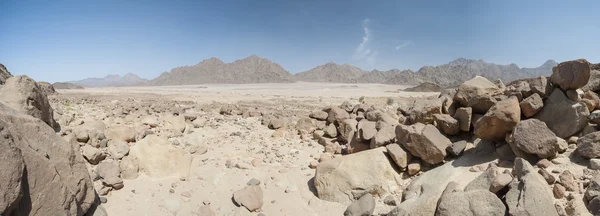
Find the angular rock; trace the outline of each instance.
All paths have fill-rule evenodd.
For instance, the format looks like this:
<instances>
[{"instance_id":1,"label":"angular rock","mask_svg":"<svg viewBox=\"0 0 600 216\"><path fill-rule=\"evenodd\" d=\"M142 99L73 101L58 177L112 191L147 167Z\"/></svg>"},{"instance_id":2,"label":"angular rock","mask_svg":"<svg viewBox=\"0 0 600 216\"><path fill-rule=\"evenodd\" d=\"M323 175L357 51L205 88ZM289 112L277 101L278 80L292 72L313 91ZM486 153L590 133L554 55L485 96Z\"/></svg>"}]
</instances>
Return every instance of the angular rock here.
<instances>
[{"instance_id":1,"label":"angular rock","mask_svg":"<svg viewBox=\"0 0 600 216\"><path fill-rule=\"evenodd\" d=\"M136 135L135 130L129 127L125 126L115 126L109 128L105 130L105 135L107 139L111 140L127 142L135 142Z\"/></svg>"},{"instance_id":2,"label":"angular rock","mask_svg":"<svg viewBox=\"0 0 600 216\"><path fill-rule=\"evenodd\" d=\"M377 147L386 145L394 142L396 137L395 132L395 126L394 126L387 124L382 124L382 126L378 131L376 135L370 140L370 148L377 148Z\"/></svg>"},{"instance_id":3,"label":"angular rock","mask_svg":"<svg viewBox=\"0 0 600 216\"><path fill-rule=\"evenodd\" d=\"M316 129L315 124L314 124L312 119L308 118L301 118L303 119L299 119L296 125L296 130L300 131L299 132L308 134L312 133Z\"/></svg>"},{"instance_id":4,"label":"angular rock","mask_svg":"<svg viewBox=\"0 0 600 216\"><path fill-rule=\"evenodd\" d=\"M105 157L104 153L100 150L96 148L89 145L85 145L81 147L83 157L87 160L90 164L95 165L97 164L105 158Z\"/></svg>"},{"instance_id":5,"label":"angular rock","mask_svg":"<svg viewBox=\"0 0 600 216\"><path fill-rule=\"evenodd\" d=\"M354 135L351 141L346 145L347 147L347 149L346 150L348 154L356 153L362 151L370 149L370 142L368 141L361 141L363 140L359 139L358 134L354 134Z\"/></svg>"},{"instance_id":6,"label":"angular rock","mask_svg":"<svg viewBox=\"0 0 600 216\"><path fill-rule=\"evenodd\" d=\"M315 111L310 114L309 115L310 118L316 119L320 121L324 121L327 120L328 114L327 112L323 111L318 110L320 111Z\"/></svg>"},{"instance_id":7,"label":"angular rock","mask_svg":"<svg viewBox=\"0 0 600 216\"><path fill-rule=\"evenodd\" d=\"M547 127L545 123L539 120L535 119L527 119L517 124L512 133L512 137L513 141L509 143L513 147L519 150L528 154L532 154L537 156L540 158L548 158L556 156L558 152L556 135Z\"/></svg>"},{"instance_id":8,"label":"angular rock","mask_svg":"<svg viewBox=\"0 0 600 216\"><path fill-rule=\"evenodd\" d=\"M469 192L467 191L483 190L490 191L493 181L501 174L498 168L496 167L490 167L486 170L480 175L475 179L468 184L463 190Z\"/></svg>"},{"instance_id":9,"label":"angular rock","mask_svg":"<svg viewBox=\"0 0 600 216\"><path fill-rule=\"evenodd\" d=\"M25 168L22 153L21 155L21 150L16 147L14 142L10 136L10 132L6 131L8 126L5 122L0 121L0 148L2 149L0 152L0 170L2 171L2 175L0 175L0 214L4 214L9 215L13 209L17 207L23 195L23 190L22 185Z\"/></svg>"},{"instance_id":10,"label":"angular rock","mask_svg":"<svg viewBox=\"0 0 600 216\"><path fill-rule=\"evenodd\" d=\"M119 177L120 175L120 171L118 162L113 160L106 160L101 162L100 162L96 168L96 171L101 178L106 179L110 178L111 177Z\"/></svg>"},{"instance_id":11,"label":"angular rock","mask_svg":"<svg viewBox=\"0 0 600 216\"><path fill-rule=\"evenodd\" d=\"M372 195L368 193L367 193L360 198L349 206L347 208L345 212L344 211L344 216L372 216L375 209L375 201Z\"/></svg>"},{"instance_id":12,"label":"angular rock","mask_svg":"<svg viewBox=\"0 0 600 216\"><path fill-rule=\"evenodd\" d=\"M368 141L372 139L377 133L376 124L375 122L369 121L366 119L362 119L358 124L358 132L360 139L364 141Z\"/></svg>"},{"instance_id":13,"label":"angular rock","mask_svg":"<svg viewBox=\"0 0 600 216\"><path fill-rule=\"evenodd\" d=\"M590 122L596 123L596 124L600 123L600 110L596 110L592 112L591 112L589 116L588 115L588 119L590 120Z\"/></svg>"},{"instance_id":14,"label":"angular rock","mask_svg":"<svg viewBox=\"0 0 600 216\"><path fill-rule=\"evenodd\" d=\"M399 125L397 126L395 131L396 135L396 139L398 143L403 145L410 142L410 134L420 133L423 129L425 125L421 123L417 123L409 126L405 125Z\"/></svg>"},{"instance_id":15,"label":"angular rock","mask_svg":"<svg viewBox=\"0 0 600 216\"><path fill-rule=\"evenodd\" d=\"M519 104L517 99L513 97L508 99L497 103L489 109L489 110L481 119L477 121L474 132L477 137L486 140L494 141L495 140L504 140L506 136L520 121L520 116L521 116Z\"/></svg>"},{"instance_id":16,"label":"angular rock","mask_svg":"<svg viewBox=\"0 0 600 216\"><path fill-rule=\"evenodd\" d=\"M342 109L335 107L329 110L327 119L326 119L329 124L334 123L340 123L345 119L346 119L350 118L349 113Z\"/></svg>"},{"instance_id":17,"label":"angular rock","mask_svg":"<svg viewBox=\"0 0 600 216\"><path fill-rule=\"evenodd\" d=\"M514 170L515 170L518 181L513 181L509 186L510 189L506 195L506 203L509 210L509 214L514 215L533 215L556 216L558 215L554 206L554 202L553 195L544 179L536 173L533 167L525 160L521 158L516 158Z\"/></svg>"},{"instance_id":18,"label":"angular rock","mask_svg":"<svg viewBox=\"0 0 600 216\"><path fill-rule=\"evenodd\" d=\"M447 114L434 114L433 117L436 124L439 129L443 132L448 135L453 135L457 134L460 130L460 126L458 120Z\"/></svg>"},{"instance_id":19,"label":"angular rock","mask_svg":"<svg viewBox=\"0 0 600 216\"><path fill-rule=\"evenodd\" d=\"M46 95L35 81L27 76L17 76L7 79L0 91L0 102L9 107L23 113L30 115L43 121L52 128L56 128L57 124L54 119L54 112L50 104Z\"/></svg>"},{"instance_id":20,"label":"angular rock","mask_svg":"<svg viewBox=\"0 0 600 216\"><path fill-rule=\"evenodd\" d=\"M387 151L390 156L393 160L400 168L405 169L407 168L408 164L412 159L412 155L411 154L406 152L400 145L393 143L395 144L390 144L386 146Z\"/></svg>"},{"instance_id":21,"label":"angular rock","mask_svg":"<svg viewBox=\"0 0 600 216\"><path fill-rule=\"evenodd\" d=\"M590 64L586 59L582 59L575 60L563 62L553 67L553 72L550 78L552 83L558 85L561 89L565 90L576 89L580 88L586 85L590 77L590 73L591 69Z\"/></svg>"},{"instance_id":22,"label":"angular rock","mask_svg":"<svg viewBox=\"0 0 600 216\"><path fill-rule=\"evenodd\" d=\"M472 79L465 82L459 86L457 91L454 96L454 100L466 107L472 107L473 112L480 113L485 113L498 101L493 97L501 93L501 91L496 85L485 78L480 76L477 76Z\"/></svg>"},{"instance_id":23,"label":"angular rock","mask_svg":"<svg viewBox=\"0 0 600 216\"><path fill-rule=\"evenodd\" d=\"M410 163L407 167L407 172L410 176L414 176L415 175L421 171L421 167L420 163Z\"/></svg>"},{"instance_id":24,"label":"angular rock","mask_svg":"<svg viewBox=\"0 0 600 216\"><path fill-rule=\"evenodd\" d=\"M589 112L587 108L584 104L571 101L563 94L561 90L557 88L552 93L546 101L544 108L534 117L546 123L549 129L553 131L558 137L567 138L582 130L587 124L587 119Z\"/></svg>"},{"instance_id":25,"label":"angular rock","mask_svg":"<svg viewBox=\"0 0 600 216\"><path fill-rule=\"evenodd\" d=\"M275 130L281 128L285 127L286 125L286 120L282 118L273 118L275 119L271 119L268 124L268 128L271 129Z\"/></svg>"},{"instance_id":26,"label":"angular rock","mask_svg":"<svg viewBox=\"0 0 600 216\"><path fill-rule=\"evenodd\" d=\"M448 146L446 150L447 150L448 154L455 157L459 156L463 152L466 147L468 143L469 142L467 142L463 140L461 141L455 142Z\"/></svg>"},{"instance_id":27,"label":"angular rock","mask_svg":"<svg viewBox=\"0 0 600 216\"><path fill-rule=\"evenodd\" d=\"M314 179L314 184L316 188L319 199L340 203L348 205L366 193L377 194L385 194L397 189L398 185L396 181L399 176L388 159L385 154L385 148L382 147L328 160L318 165Z\"/></svg>"},{"instance_id":28,"label":"angular rock","mask_svg":"<svg viewBox=\"0 0 600 216\"><path fill-rule=\"evenodd\" d=\"M544 170L543 168L538 170L538 175L539 173L549 186L555 183L556 181L555 177L551 174L545 169Z\"/></svg>"},{"instance_id":29,"label":"angular rock","mask_svg":"<svg viewBox=\"0 0 600 216\"><path fill-rule=\"evenodd\" d=\"M163 177L170 176L187 177L191 166L192 156L185 150L173 147L166 139L154 135L150 135L139 141L131 148L129 155L137 158L140 172L142 172L151 177ZM165 163L164 161L169 161L169 163Z\"/></svg>"},{"instance_id":30,"label":"angular rock","mask_svg":"<svg viewBox=\"0 0 600 216\"><path fill-rule=\"evenodd\" d=\"M439 204L436 213L437 216L472 215L474 216L479 215L481 216L488 215L504 216L506 213L506 208L503 203L494 193L484 190L464 191L460 190L457 182L450 182L440 197Z\"/></svg>"},{"instance_id":31,"label":"angular rock","mask_svg":"<svg viewBox=\"0 0 600 216\"><path fill-rule=\"evenodd\" d=\"M586 158L600 158L600 132L594 132L579 138L577 141L577 150L580 155Z\"/></svg>"},{"instance_id":32,"label":"angular rock","mask_svg":"<svg viewBox=\"0 0 600 216\"><path fill-rule=\"evenodd\" d=\"M590 76L588 82L585 86L581 87L582 90L587 91L594 91L592 92L599 91L600 89L600 70L596 69L592 69L590 72Z\"/></svg>"},{"instance_id":33,"label":"angular rock","mask_svg":"<svg viewBox=\"0 0 600 216\"><path fill-rule=\"evenodd\" d=\"M410 142L404 144L404 146L411 154L420 158L426 162L432 164L436 164L443 161L446 155L446 148L452 144L450 140L440 133L436 127L432 125L427 125L420 131L416 131L416 133L410 133Z\"/></svg>"},{"instance_id":34,"label":"angular rock","mask_svg":"<svg viewBox=\"0 0 600 216\"><path fill-rule=\"evenodd\" d=\"M345 119L340 122L338 129L340 136L341 139L345 142L349 142L357 131L357 126L358 122L354 119Z\"/></svg>"},{"instance_id":35,"label":"angular rock","mask_svg":"<svg viewBox=\"0 0 600 216\"><path fill-rule=\"evenodd\" d=\"M566 96L571 100L577 102L581 101L582 98L584 93L582 90L578 89L575 90L571 89L566 91Z\"/></svg>"},{"instance_id":36,"label":"angular rock","mask_svg":"<svg viewBox=\"0 0 600 216\"><path fill-rule=\"evenodd\" d=\"M11 205L3 208L12 208L12 212L6 212L7 209L0 209L3 215L82 215L89 209L95 198L95 192L87 170L85 162L78 149L79 147L68 143L62 138L56 134L54 130L41 120L20 112L0 103L0 144L3 148L1 168L2 174L0 181L1 193L4 197L0 199L0 205ZM4 184L15 186L10 179L16 179L14 169L19 169L18 162L12 160L14 152L11 147L5 147L5 145L11 145L20 150L25 169L21 184L23 199L15 206L11 204L13 190L4 190ZM19 187L10 187L16 189ZM10 162L3 160L11 160Z\"/></svg>"},{"instance_id":37,"label":"angular rock","mask_svg":"<svg viewBox=\"0 0 600 216\"><path fill-rule=\"evenodd\" d=\"M496 177L492 182L490 188L490 192L495 193L496 193L500 191L511 183L513 179L512 175L505 173L504 173L497 176Z\"/></svg>"},{"instance_id":38,"label":"angular rock","mask_svg":"<svg viewBox=\"0 0 600 216\"><path fill-rule=\"evenodd\" d=\"M233 193L233 199L238 205L246 207L249 211L255 211L260 209L263 205L263 192L260 186L255 185L251 185L237 191Z\"/></svg>"},{"instance_id":39,"label":"angular rock","mask_svg":"<svg viewBox=\"0 0 600 216\"><path fill-rule=\"evenodd\" d=\"M544 105L541 97L538 94L534 94L522 100L519 104L522 112L525 117L529 118L533 116L542 109Z\"/></svg>"},{"instance_id":40,"label":"angular rock","mask_svg":"<svg viewBox=\"0 0 600 216\"><path fill-rule=\"evenodd\" d=\"M110 154L113 158L120 159L127 155L129 152L129 146L126 142L118 140L112 140L108 142L108 149Z\"/></svg>"},{"instance_id":41,"label":"angular rock","mask_svg":"<svg viewBox=\"0 0 600 216\"><path fill-rule=\"evenodd\" d=\"M0 85L5 85L3 84L7 81L6 80L13 76L7 69L3 64L0 64Z\"/></svg>"},{"instance_id":42,"label":"angular rock","mask_svg":"<svg viewBox=\"0 0 600 216\"><path fill-rule=\"evenodd\" d=\"M431 124L434 122L433 115L442 113L442 106L443 102L438 98L434 98L436 99L415 100L414 104L413 104L408 112L408 122L413 124L418 123Z\"/></svg>"},{"instance_id":43,"label":"angular rock","mask_svg":"<svg viewBox=\"0 0 600 216\"><path fill-rule=\"evenodd\" d=\"M459 124L460 130L466 132L470 131L471 126L472 114L472 108L470 107L463 107L456 109L454 116L454 118L458 120Z\"/></svg>"},{"instance_id":44,"label":"angular rock","mask_svg":"<svg viewBox=\"0 0 600 216\"><path fill-rule=\"evenodd\" d=\"M578 191L579 189L578 183L576 181L575 176L568 170L566 170L560 174L559 177L560 184L564 186L567 190L568 191Z\"/></svg>"},{"instance_id":45,"label":"angular rock","mask_svg":"<svg viewBox=\"0 0 600 216\"><path fill-rule=\"evenodd\" d=\"M338 130L335 124L330 124L325 128L324 132L325 136L332 138L334 138L338 136Z\"/></svg>"}]
</instances>

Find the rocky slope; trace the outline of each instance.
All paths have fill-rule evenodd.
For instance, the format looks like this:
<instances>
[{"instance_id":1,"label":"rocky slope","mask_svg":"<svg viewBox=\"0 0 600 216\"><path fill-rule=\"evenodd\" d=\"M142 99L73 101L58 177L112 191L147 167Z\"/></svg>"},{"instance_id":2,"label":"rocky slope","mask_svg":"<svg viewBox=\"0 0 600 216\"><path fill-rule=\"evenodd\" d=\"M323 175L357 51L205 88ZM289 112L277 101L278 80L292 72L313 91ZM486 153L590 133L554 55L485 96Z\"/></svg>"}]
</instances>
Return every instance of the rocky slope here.
<instances>
[{"instance_id":1,"label":"rocky slope","mask_svg":"<svg viewBox=\"0 0 600 216\"><path fill-rule=\"evenodd\" d=\"M196 84L219 83L282 83L293 81L292 75L279 65L267 59L253 55L244 59L238 60L231 63L225 63L216 58L211 58L203 61L196 65L179 67L173 69L169 72L162 73L160 76L150 81L148 85L183 85Z\"/></svg>"},{"instance_id":2,"label":"rocky slope","mask_svg":"<svg viewBox=\"0 0 600 216\"><path fill-rule=\"evenodd\" d=\"M130 86L144 84L149 81L131 73L129 73L123 76L117 75L108 75L103 78L89 78L81 80L75 81L70 81L68 82L86 87L109 87Z\"/></svg>"},{"instance_id":3,"label":"rocky slope","mask_svg":"<svg viewBox=\"0 0 600 216\"><path fill-rule=\"evenodd\" d=\"M303 72L298 73L294 75L295 81L314 82L319 82L342 83L350 83L357 82L361 76L365 75L365 71L357 67L348 64L340 65L331 62L326 64L318 66L310 70Z\"/></svg>"},{"instance_id":4,"label":"rocky slope","mask_svg":"<svg viewBox=\"0 0 600 216\"><path fill-rule=\"evenodd\" d=\"M51 85L56 89L83 89L83 87L72 83L64 82L56 82Z\"/></svg>"},{"instance_id":5,"label":"rocky slope","mask_svg":"<svg viewBox=\"0 0 600 216\"><path fill-rule=\"evenodd\" d=\"M12 77L12 75L3 64L0 64L0 85L3 85L6 81L8 78Z\"/></svg>"}]
</instances>

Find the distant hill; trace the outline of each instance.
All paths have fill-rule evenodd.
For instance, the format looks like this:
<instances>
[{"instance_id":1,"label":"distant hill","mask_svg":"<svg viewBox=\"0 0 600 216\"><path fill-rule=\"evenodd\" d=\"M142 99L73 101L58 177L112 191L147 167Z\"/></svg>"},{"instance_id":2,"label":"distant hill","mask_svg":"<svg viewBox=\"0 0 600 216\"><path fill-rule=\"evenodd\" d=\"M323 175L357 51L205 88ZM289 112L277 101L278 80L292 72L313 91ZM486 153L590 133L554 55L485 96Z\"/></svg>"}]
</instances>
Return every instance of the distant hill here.
<instances>
[{"instance_id":1,"label":"distant hill","mask_svg":"<svg viewBox=\"0 0 600 216\"><path fill-rule=\"evenodd\" d=\"M249 57L229 63L225 63L217 58L211 58L203 61L196 65L179 67L173 69L169 72L164 72L158 77L150 81L148 85L187 85L194 84L225 83L237 84L246 83L285 83L294 81L292 75L278 64L273 62L268 59L259 57L254 54Z\"/></svg>"},{"instance_id":2,"label":"distant hill","mask_svg":"<svg viewBox=\"0 0 600 216\"><path fill-rule=\"evenodd\" d=\"M55 88L53 89L84 89L83 87L72 83L64 82L56 82L51 85Z\"/></svg>"},{"instance_id":3,"label":"distant hill","mask_svg":"<svg viewBox=\"0 0 600 216\"><path fill-rule=\"evenodd\" d=\"M549 60L541 66L536 68L520 68L515 64L503 65L488 63L482 60L475 60L460 58L446 64L435 66L425 66L421 68L416 72L409 70L402 70L394 69L386 71L373 70L367 73L361 69L348 64L340 65L333 63L329 63L319 66L307 71L299 73L293 76L299 81L314 82L357 83L376 83L393 84L416 85L424 83L430 83L442 86L455 86L477 75L486 77L491 80L501 79L504 82L508 82L518 79L539 76L547 76L551 74L552 68L557 64L555 61Z\"/></svg>"},{"instance_id":4,"label":"distant hill","mask_svg":"<svg viewBox=\"0 0 600 216\"><path fill-rule=\"evenodd\" d=\"M366 74L366 72L359 68L348 64L340 65L331 62L323 65L318 66L310 70L298 73L294 75L295 81L314 82L320 82L343 83L349 83L358 82L359 78Z\"/></svg>"},{"instance_id":5,"label":"distant hill","mask_svg":"<svg viewBox=\"0 0 600 216\"><path fill-rule=\"evenodd\" d=\"M111 87L128 86L139 85L147 83L148 81L147 79L143 79L136 75L131 73L129 73L123 76L115 75L108 75L103 78L89 78L81 80L75 81L69 81L69 83L80 85L86 87Z\"/></svg>"}]
</instances>

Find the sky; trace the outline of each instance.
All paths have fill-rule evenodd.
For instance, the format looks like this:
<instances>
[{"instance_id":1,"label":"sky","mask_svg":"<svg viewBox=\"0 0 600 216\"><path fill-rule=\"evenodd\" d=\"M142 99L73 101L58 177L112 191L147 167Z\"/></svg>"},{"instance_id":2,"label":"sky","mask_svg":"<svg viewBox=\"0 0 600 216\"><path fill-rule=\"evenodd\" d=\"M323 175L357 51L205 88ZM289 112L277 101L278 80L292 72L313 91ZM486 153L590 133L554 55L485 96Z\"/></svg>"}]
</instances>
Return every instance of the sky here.
<instances>
[{"instance_id":1,"label":"sky","mask_svg":"<svg viewBox=\"0 0 600 216\"><path fill-rule=\"evenodd\" d=\"M351 64L366 70L410 69L417 70L422 66L444 64L461 57L501 64L515 63L522 67L537 67L549 59L561 61L583 58L595 63L600 62L600 1L512 0L501 1L483 0L395 1L315 0L289 1L268 0L168 1L109 0L93 1L1 0L0 5L0 61L14 74L26 74L39 81L65 81L116 74L134 73L150 79L177 66L193 65L211 57L216 57L228 63L254 54L277 63L292 73L304 71L325 63Z\"/></svg>"}]
</instances>

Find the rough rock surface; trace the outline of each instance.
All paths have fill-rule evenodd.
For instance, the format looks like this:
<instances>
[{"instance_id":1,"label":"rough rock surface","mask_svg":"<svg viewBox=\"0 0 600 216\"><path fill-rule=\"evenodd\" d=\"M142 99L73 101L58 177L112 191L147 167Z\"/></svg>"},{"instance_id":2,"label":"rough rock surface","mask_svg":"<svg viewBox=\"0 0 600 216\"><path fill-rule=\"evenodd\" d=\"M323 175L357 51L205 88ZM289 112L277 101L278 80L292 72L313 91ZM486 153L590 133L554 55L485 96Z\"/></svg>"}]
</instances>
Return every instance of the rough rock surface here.
<instances>
[{"instance_id":1,"label":"rough rock surface","mask_svg":"<svg viewBox=\"0 0 600 216\"><path fill-rule=\"evenodd\" d=\"M263 192L260 186L254 185L249 185L251 186L246 186L246 187L235 192L234 192L233 196L233 200L238 204L245 207L250 211L254 211L258 210L262 207L263 203Z\"/></svg>"},{"instance_id":2,"label":"rough rock surface","mask_svg":"<svg viewBox=\"0 0 600 216\"><path fill-rule=\"evenodd\" d=\"M407 168L408 164L411 160L412 159L412 155L411 154L406 152L400 145L393 143L395 144L390 144L386 146L387 151L390 156L393 160L399 167L403 169Z\"/></svg>"},{"instance_id":3,"label":"rough rock surface","mask_svg":"<svg viewBox=\"0 0 600 216\"><path fill-rule=\"evenodd\" d=\"M515 167L514 167L518 181L514 181L509 185L510 189L506 195L506 201L509 210L509 214L514 215L538 215L557 216L558 214L554 206L554 202L553 195L545 180L536 172L529 162L521 158L515 158Z\"/></svg>"},{"instance_id":4,"label":"rough rock surface","mask_svg":"<svg viewBox=\"0 0 600 216\"><path fill-rule=\"evenodd\" d=\"M500 94L500 89L496 85L485 78L480 76L477 76L472 79L465 82L459 86L457 91L453 99L463 106L472 107L473 112L480 113L484 113L493 106L496 102L494 96Z\"/></svg>"},{"instance_id":5,"label":"rough rock surface","mask_svg":"<svg viewBox=\"0 0 600 216\"><path fill-rule=\"evenodd\" d=\"M470 107L463 107L456 109L454 116L454 118L458 120L460 129L461 131L466 132L470 131L472 118L472 108Z\"/></svg>"},{"instance_id":6,"label":"rough rock surface","mask_svg":"<svg viewBox=\"0 0 600 216\"><path fill-rule=\"evenodd\" d=\"M83 158L75 146L68 143L56 134L53 130L40 120L21 113L0 103L0 128L5 128L1 132L5 139L12 139L16 148L20 149L26 169L22 182L23 192L23 197L21 201L11 213L18 215L82 215L89 209L95 198L95 194ZM61 196L65 199L55 199ZM51 194L53 196L45 196Z\"/></svg>"},{"instance_id":7,"label":"rough rock surface","mask_svg":"<svg viewBox=\"0 0 600 216\"><path fill-rule=\"evenodd\" d=\"M577 150L580 155L587 158L599 158L600 156L600 131L598 132L594 132L586 135L577 139Z\"/></svg>"},{"instance_id":8,"label":"rough rock surface","mask_svg":"<svg viewBox=\"0 0 600 216\"><path fill-rule=\"evenodd\" d=\"M394 191L397 184L396 179L398 175L389 160L385 155L385 148L380 148L372 149L325 161L317 166L314 182L319 199L345 204L348 205L366 193L377 194L384 194L388 192Z\"/></svg>"},{"instance_id":9,"label":"rough rock surface","mask_svg":"<svg viewBox=\"0 0 600 216\"><path fill-rule=\"evenodd\" d=\"M450 182L442 194L439 201L438 207L436 212L436 216L443 216L466 215L480 216L489 215L504 216L506 213L506 208L501 200L493 193L486 190L476 190L463 192L459 187L458 182Z\"/></svg>"},{"instance_id":10,"label":"rough rock surface","mask_svg":"<svg viewBox=\"0 0 600 216\"><path fill-rule=\"evenodd\" d=\"M22 183L22 179L25 169L21 150L16 147L12 136L10 136L8 129L8 124L0 120L0 147L3 151L0 151L0 170L2 170L2 175L0 175L0 214L4 214L8 215L19 203L23 195Z\"/></svg>"},{"instance_id":11,"label":"rough rock surface","mask_svg":"<svg viewBox=\"0 0 600 216\"><path fill-rule=\"evenodd\" d=\"M575 102L568 99L560 89L556 88L545 102L545 107L534 117L545 122L549 129L553 131L557 136L564 139L573 135L582 130L587 124L588 119L587 118L590 113L586 106L584 104Z\"/></svg>"},{"instance_id":12,"label":"rough rock surface","mask_svg":"<svg viewBox=\"0 0 600 216\"><path fill-rule=\"evenodd\" d=\"M548 158L556 156L558 152L556 135L547 127L545 123L539 120L535 119L528 119L520 122L514 129L512 135L513 142L508 142L517 149L526 153L535 155L541 158Z\"/></svg>"},{"instance_id":13,"label":"rough rock surface","mask_svg":"<svg viewBox=\"0 0 600 216\"><path fill-rule=\"evenodd\" d=\"M403 145L411 154L420 158L428 163L432 164L436 164L443 161L446 155L446 148L452 144L450 140L439 132L439 131L435 126L431 125L427 125L421 129L423 130L413 132L409 134L411 140Z\"/></svg>"},{"instance_id":14,"label":"rough rock surface","mask_svg":"<svg viewBox=\"0 0 600 216\"><path fill-rule=\"evenodd\" d=\"M50 105L46 95L34 80L26 76L17 76L9 78L0 90L0 102L18 111L25 113L34 117L40 119L53 128L58 126L54 119L54 113L53 109Z\"/></svg>"},{"instance_id":15,"label":"rough rock surface","mask_svg":"<svg viewBox=\"0 0 600 216\"><path fill-rule=\"evenodd\" d=\"M519 103L521 110L524 116L528 118L534 116L536 113L542 109L544 104L541 97L537 94L532 94L534 95L529 96Z\"/></svg>"},{"instance_id":16,"label":"rough rock surface","mask_svg":"<svg viewBox=\"0 0 600 216\"><path fill-rule=\"evenodd\" d=\"M561 89L565 90L576 89L580 88L586 85L590 77L590 73L591 69L590 64L587 60L583 59L578 59L576 60L568 61L560 63L552 69L552 75L550 78L552 83L558 85Z\"/></svg>"},{"instance_id":17,"label":"rough rock surface","mask_svg":"<svg viewBox=\"0 0 600 216\"><path fill-rule=\"evenodd\" d=\"M369 216L373 214L375 207L375 201L372 195L368 193L361 197L356 201L349 206L348 207L344 213L344 216Z\"/></svg>"},{"instance_id":18,"label":"rough rock surface","mask_svg":"<svg viewBox=\"0 0 600 216\"><path fill-rule=\"evenodd\" d=\"M497 103L492 107L489 110L482 118L477 121L474 132L477 137L486 140L504 140L507 134L520 122L520 118L521 114L518 100L514 97L509 98L509 99L501 101Z\"/></svg>"},{"instance_id":19,"label":"rough rock surface","mask_svg":"<svg viewBox=\"0 0 600 216\"><path fill-rule=\"evenodd\" d=\"M441 131L448 135L453 135L457 134L460 130L460 126L458 120L447 114L434 114L433 117L436 124Z\"/></svg>"}]
</instances>

